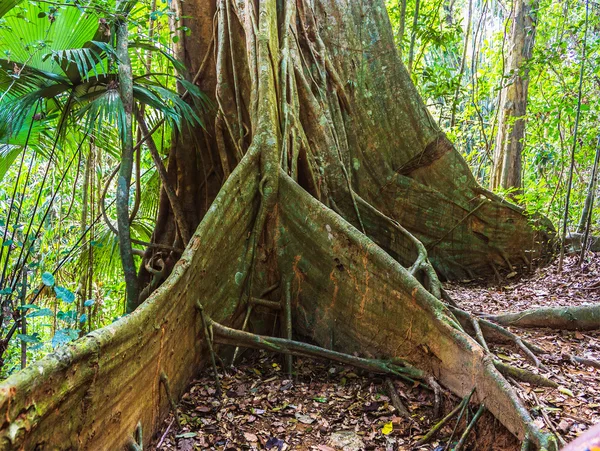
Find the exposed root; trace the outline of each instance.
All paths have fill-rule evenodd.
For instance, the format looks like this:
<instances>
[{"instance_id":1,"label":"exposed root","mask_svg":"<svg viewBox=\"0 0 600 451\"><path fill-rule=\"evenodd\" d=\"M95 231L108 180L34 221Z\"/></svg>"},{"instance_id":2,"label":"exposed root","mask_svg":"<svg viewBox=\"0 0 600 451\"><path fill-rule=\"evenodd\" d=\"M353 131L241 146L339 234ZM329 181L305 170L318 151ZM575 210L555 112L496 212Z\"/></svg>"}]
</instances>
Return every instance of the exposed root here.
<instances>
[{"instance_id":1,"label":"exposed root","mask_svg":"<svg viewBox=\"0 0 600 451\"><path fill-rule=\"evenodd\" d=\"M547 307L543 308L526 310L522 312L486 316L487 319L506 326L529 327L537 328L546 327L555 329L570 330L593 330L600 329L600 305L596 304L592 305L567 307Z\"/></svg>"},{"instance_id":2,"label":"exposed root","mask_svg":"<svg viewBox=\"0 0 600 451\"><path fill-rule=\"evenodd\" d=\"M520 368L505 364L495 359L494 365L500 372L502 374L507 377L512 377L518 380L536 385L553 388L557 388L558 384L545 377Z\"/></svg>"},{"instance_id":3,"label":"exposed root","mask_svg":"<svg viewBox=\"0 0 600 451\"><path fill-rule=\"evenodd\" d=\"M135 431L134 438L130 437L127 443L127 446L130 451L143 451L143 433L142 426L141 422L138 422Z\"/></svg>"},{"instance_id":4,"label":"exposed root","mask_svg":"<svg viewBox=\"0 0 600 451\"><path fill-rule=\"evenodd\" d=\"M400 415L405 418L412 422L414 421L410 413L406 407L402 402L398 394L393 382L390 378L385 378L385 385L393 406Z\"/></svg>"},{"instance_id":5,"label":"exposed root","mask_svg":"<svg viewBox=\"0 0 600 451\"><path fill-rule=\"evenodd\" d=\"M524 343L522 339L513 333L506 329L482 318L478 318L477 323L482 333L482 338L488 333L493 337L498 335L515 344L537 368L543 368L543 365L531 349ZM474 327L473 321L475 317L463 310L453 307L449 307L452 312L461 323L465 327L470 329ZM474 334L477 334L476 329Z\"/></svg>"}]
</instances>

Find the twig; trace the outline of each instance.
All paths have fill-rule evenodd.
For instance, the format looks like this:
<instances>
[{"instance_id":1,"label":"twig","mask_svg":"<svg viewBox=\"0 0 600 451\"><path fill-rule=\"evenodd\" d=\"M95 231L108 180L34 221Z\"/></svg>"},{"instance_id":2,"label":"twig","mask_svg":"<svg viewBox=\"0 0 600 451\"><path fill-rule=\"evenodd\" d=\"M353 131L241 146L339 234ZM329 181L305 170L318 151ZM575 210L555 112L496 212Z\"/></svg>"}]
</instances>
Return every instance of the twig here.
<instances>
[{"instance_id":1,"label":"twig","mask_svg":"<svg viewBox=\"0 0 600 451\"><path fill-rule=\"evenodd\" d=\"M543 418L547 425L554 433L558 439L561 443L561 446L565 446L567 441L563 438L549 418L547 414L541 404L537 396L534 391L530 391L538 407Z\"/></svg>"},{"instance_id":2,"label":"twig","mask_svg":"<svg viewBox=\"0 0 600 451\"><path fill-rule=\"evenodd\" d=\"M173 418L169 424L167 428L161 437L161 438L157 445L157 450L162 445L172 426L175 420L175 418Z\"/></svg>"}]
</instances>

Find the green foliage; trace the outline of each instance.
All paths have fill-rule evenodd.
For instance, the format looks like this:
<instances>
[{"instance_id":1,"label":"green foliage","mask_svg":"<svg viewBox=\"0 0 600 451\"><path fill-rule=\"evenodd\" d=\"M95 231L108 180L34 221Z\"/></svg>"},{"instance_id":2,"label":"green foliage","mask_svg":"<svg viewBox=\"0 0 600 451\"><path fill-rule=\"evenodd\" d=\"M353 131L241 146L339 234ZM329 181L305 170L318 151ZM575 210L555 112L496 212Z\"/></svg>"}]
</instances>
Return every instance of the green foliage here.
<instances>
[{"instance_id":1,"label":"green foliage","mask_svg":"<svg viewBox=\"0 0 600 451\"><path fill-rule=\"evenodd\" d=\"M468 6L468 0L422 2L416 29L411 26L416 2L409 0L407 4L406 31L403 42L403 61L408 62L408 48L411 36L415 34L415 52L412 77L431 112L442 128L457 145L476 176L484 186L488 186L497 130L499 95L502 85L510 81L510 74L504 74L503 56L508 52L509 13L512 1L500 3L488 0L473 0L472 31L469 35L464 75L459 79L458 74L465 40ZM515 199L530 211L548 215L555 224L559 224L566 190L566 177L577 106L577 90L582 51L585 5L584 0L541 0L536 12L537 24L533 57L527 64L529 71L529 89L525 138L522 161L523 169L523 192ZM596 139L599 133L600 91L600 6L590 1L590 29L587 42L587 60L584 77L584 95L581 107L580 140L576 153L576 172L570 209L571 227L578 221L585 197L594 156ZM387 5L393 29L397 34L400 19L397 0L388 0ZM458 88L457 125L450 127L451 107Z\"/></svg>"},{"instance_id":2,"label":"green foliage","mask_svg":"<svg viewBox=\"0 0 600 451\"><path fill-rule=\"evenodd\" d=\"M109 222L116 223L114 207L116 184L110 176L120 160L119 132L126 116L118 91L117 73L119 62L115 52L112 26L117 15L114 2L95 0L87 2L16 2L9 0L0 4L0 219L0 240L0 338L4 338L20 314L27 320L27 333L20 333L20 325L9 338L0 378L20 368L20 343L26 343L29 362L93 329L109 323L122 315L124 286L117 239L102 217L101 199ZM141 2L120 2L120 12L129 11L130 46L135 101L143 110L149 126L158 128L154 138L162 155L168 154L171 133L184 127L201 125L202 110L210 107L206 96L193 84L179 77L186 69L174 56L168 21L173 14L166 3L154 12ZM131 225L131 237L145 242L150 241L158 208L160 181L147 148L142 145L139 168L141 192L131 187L131 208L139 195L139 210ZM189 92L187 102L179 98L177 82ZM152 36L148 32L150 17L154 21Z\"/></svg>"}]
</instances>

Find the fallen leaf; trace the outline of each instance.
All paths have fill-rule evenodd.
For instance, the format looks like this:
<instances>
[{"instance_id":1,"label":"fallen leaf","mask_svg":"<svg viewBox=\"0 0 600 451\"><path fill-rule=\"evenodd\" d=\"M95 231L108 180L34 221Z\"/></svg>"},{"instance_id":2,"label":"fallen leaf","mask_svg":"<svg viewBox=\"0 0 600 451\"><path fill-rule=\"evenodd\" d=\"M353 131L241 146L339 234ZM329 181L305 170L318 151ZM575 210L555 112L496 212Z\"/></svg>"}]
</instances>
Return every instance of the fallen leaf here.
<instances>
[{"instance_id":1,"label":"fallen leaf","mask_svg":"<svg viewBox=\"0 0 600 451\"><path fill-rule=\"evenodd\" d=\"M258 441L258 437L255 434L247 432L244 432L244 436L247 441L252 442L256 442Z\"/></svg>"},{"instance_id":2,"label":"fallen leaf","mask_svg":"<svg viewBox=\"0 0 600 451\"><path fill-rule=\"evenodd\" d=\"M393 430L393 423L391 422L387 422L389 423L385 423L381 431L384 435L389 435Z\"/></svg>"}]
</instances>

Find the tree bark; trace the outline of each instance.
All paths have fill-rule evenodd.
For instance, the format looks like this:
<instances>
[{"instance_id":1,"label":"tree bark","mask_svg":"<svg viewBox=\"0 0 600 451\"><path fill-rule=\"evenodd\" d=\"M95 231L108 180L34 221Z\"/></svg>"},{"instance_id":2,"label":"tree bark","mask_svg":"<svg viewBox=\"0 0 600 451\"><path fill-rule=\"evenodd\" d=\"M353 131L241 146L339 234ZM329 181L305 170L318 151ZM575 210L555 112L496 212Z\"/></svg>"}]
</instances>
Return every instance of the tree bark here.
<instances>
[{"instance_id":1,"label":"tree bark","mask_svg":"<svg viewBox=\"0 0 600 451\"><path fill-rule=\"evenodd\" d=\"M329 350L379 359L402 359L461 396L472 393L518 438L531 437L538 446L554 450L552 440L538 429L494 364L492 356L465 332L453 313L438 298L441 294L438 277L455 278L492 274L500 267L513 268L517 261L543 257L549 250L554 231L545 218L533 218L479 186L462 158L430 116L399 59L383 0L352 2L321 0L235 2L227 0L181 2L183 20L192 33L183 37L183 51L190 78L212 97L215 108L204 115L206 127L175 137L166 171L193 235L183 255L160 255L173 273L132 314L75 342L0 384L0 409L8 418L0 428L0 447L119 449L142 422L146 444L170 408L158 387L162 371L169 378L172 395L177 399L207 359L207 346L196 305L200 301L207 316L226 327L239 328L249 305L269 287L279 286L269 294L269 302L283 299L282 287L288 287L294 332ZM170 201L163 189L153 242L173 245L179 238ZM154 290L151 268L157 257L147 250L138 280ZM255 306L252 314L261 315L263 307Z\"/></svg>"},{"instance_id":2,"label":"tree bark","mask_svg":"<svg viewBox=\"0 0 600 451\"><path fill-rule=\"evenodd\" d=\"M521 172L522 168L521 158L525 134L525 129L529 76L528 62L531 58L535 41L536 17L539 6L538 0L514 0L508 55L506 62L505 77L509 78L508 84L504 86L501 92L499 106L500 110L493 165L490 181L490 185L493 190L514 188L518 194L522 188Z\"/></svg>"}]
</instances>

